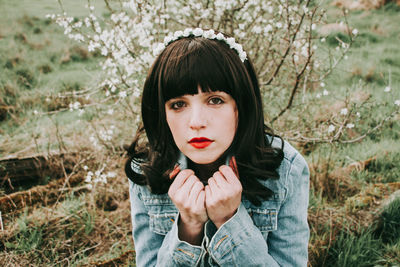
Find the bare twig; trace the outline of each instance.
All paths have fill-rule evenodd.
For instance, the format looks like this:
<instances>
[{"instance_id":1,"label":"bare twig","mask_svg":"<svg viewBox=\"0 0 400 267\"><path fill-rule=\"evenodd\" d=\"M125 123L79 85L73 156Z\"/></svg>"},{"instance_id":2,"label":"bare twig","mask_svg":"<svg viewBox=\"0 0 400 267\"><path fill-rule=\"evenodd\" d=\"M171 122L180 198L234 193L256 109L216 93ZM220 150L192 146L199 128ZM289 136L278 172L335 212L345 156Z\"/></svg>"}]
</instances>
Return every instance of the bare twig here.
<instances>
[{"instance_id":1,"label":"bare twig","mask_svg":"<svg viewBox=\"0 0 400 267\"><path fill-rule=\"evenodd\" d=\"M2 214L0 210L0 230L3 231L4 231L3 222L2 218Z\"/></svg>"},{"instance_id":2,"label":"bare twig","mask_svg":"<svg viewBox=\"0 0 400 267\"><path fill-rule=\"evenodd\" d=\"M302 69L296 76L296 80L294 85L291 91L291 96L290 94L289 100L286 106L271 120L271 124L277 119L285 113L291 107L300 82L301 78L303 75L307 67L310 62L311 56L312 58L312 53L308 56L307 60Z\"/></svg>"}]
</instances>

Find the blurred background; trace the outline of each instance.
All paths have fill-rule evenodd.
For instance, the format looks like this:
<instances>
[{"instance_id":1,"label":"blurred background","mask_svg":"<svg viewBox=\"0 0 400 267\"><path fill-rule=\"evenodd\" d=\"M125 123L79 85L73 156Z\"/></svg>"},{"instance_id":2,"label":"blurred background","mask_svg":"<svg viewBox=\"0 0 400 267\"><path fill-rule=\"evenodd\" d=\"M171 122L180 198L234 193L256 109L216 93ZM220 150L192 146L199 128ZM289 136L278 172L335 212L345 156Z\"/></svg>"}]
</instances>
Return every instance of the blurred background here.
<instances>
[{"instance_id":1,"label":"blurred background","mask_svg":"<svg viewBox=\"0 0 400 267\"><path fill-rule=\"evenodd\" d=\"M235 37L253 61L258 74L263 95L266 124L299 149L306 159L311 169L309 219L311 234L309 246L309 266L399 266L400 260L400 2L396 0L272 1L253 0L211 1L130 1L106 0L102 1L0 0L0 266L7 266L127 266L134 266L135 251L132 239L127 178L124 173L125 149L131 142L140 123L140 94L147 71L155 57L154 48L175 30L198 26L222 31Z\"/></svg>"}]
</instances>

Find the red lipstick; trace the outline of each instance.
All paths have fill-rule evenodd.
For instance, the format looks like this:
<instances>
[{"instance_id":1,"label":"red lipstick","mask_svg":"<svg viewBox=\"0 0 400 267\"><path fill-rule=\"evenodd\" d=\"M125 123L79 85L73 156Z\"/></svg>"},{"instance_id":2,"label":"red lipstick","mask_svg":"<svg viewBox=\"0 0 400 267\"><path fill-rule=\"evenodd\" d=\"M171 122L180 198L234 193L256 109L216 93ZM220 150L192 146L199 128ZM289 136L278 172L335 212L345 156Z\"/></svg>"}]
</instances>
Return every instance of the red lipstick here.
<instances>
[{"instance_id":1,"label":"red lipstick","mask_svg":"<svg viewBox=\"0 0 400 267\"><path fill-rule=\"evenodd\" d=\"M198 137L196 138L192 138L189 142L189 144L193 146L194 148L198 149L202 149L208 147L213 141L207 138L203 137Z\"/></svg>"}]
</instances>

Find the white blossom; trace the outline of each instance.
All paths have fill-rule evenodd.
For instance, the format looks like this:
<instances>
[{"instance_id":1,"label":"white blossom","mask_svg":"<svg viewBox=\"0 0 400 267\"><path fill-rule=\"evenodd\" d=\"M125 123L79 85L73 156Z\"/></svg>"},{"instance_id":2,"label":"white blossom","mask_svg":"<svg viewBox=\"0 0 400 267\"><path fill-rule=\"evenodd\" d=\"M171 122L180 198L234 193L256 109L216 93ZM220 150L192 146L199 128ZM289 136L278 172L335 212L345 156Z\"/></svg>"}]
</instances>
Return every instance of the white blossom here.
<instances>
[{"instance_id":1,"label":"white blossom","mask_svg":"<svg viewBox=\"0 0 400 267\"><path fill-rule=\"evenodd\" d=\"M260 34L262 30L261 26L257 25L258 26L253 27L252 32L256 34Z\"/></svg>"},{"instance_id":2,"label":"white blossom","mask_svg":"<svg viewBox=\"0 0 400 267\"><path fill-rule=\"evenodd\" d=\"M108 172L107 175L107 177L113 178L116 177L116 173L114 172Z\"/></svg>"},{"instance_id":3,"label":"white blossom","mask_svg":"<svg viewBox=\"0 0 400 267\"><path fill-rule=\"evenodd\" d=\"M384 92L390 92L391 91L391 87L390 86L386 86L384 90Z\"/></svg>"},{"instance_id":4,"label":"white blossom","mask_svg":"<svg viewBox=\"0 0 400 267\"><path fill-rule=\"evenodd\" d=\"M90 183L92 180L92 176L88 175L87 175L85 179L85 182Z\"/></svg>"},{"instance_id":5,"label":"white blossom","mask_svg":"<svg viewBox=\"0 0 400 267\"><path fill-rule=\"evenodd\" d=\"M272 31L273 29L271 25L269 24L265 26L264 29L264 33L265 35Z\"/></svg>"},{"instance_id":6,"label":"white blossom","mask_svg":"<svg viewBox=\"0 0 400 267\"><path fill-rule=\"evenodd\" d=\"M396 100L395 100L394 104L398 106L400 106L400 99Z\"/></svg>"},{"instance_id":7,"label":"white blossom","mask_svg":"<svg viewBox=\"0 0 400 267\"><path fill-rule=\"evenodd\" d=\"M125 98L127 95L126 91L120 91L122 92L118 92L120 93L118 94L120 98Z\"/></svg>"},{"instance_id":8,"label":"white blossom","mask_svg":"<svg viewBox=\"0 0 400 267\"><path fill-rule=\"evenodd\" d=\"M355 125L353 123L349 123L345 126L350 129L354 128Z\"/></svg>"},{"instance_id":9,"label":"white blossom","mask_svg":"<svg viewBox=\"0 0 400 267\"><path fill-rule=\"evenodd\" d=\"M331 124L332 125L329 125L327 132L330 133L331 133L335 130L335 126Z\"/></svg>"},{"instance_id":10,"label":"white blossom","mask_svg":"<svg viewBox=\"0 0 400 267\"><path fill-rule=\"evenodd\" d=\"M343 108L342 110L341 108L340 114L343 115L347 115L348 111L348 109L347 108Z\"/></svg>"}]
</instances>

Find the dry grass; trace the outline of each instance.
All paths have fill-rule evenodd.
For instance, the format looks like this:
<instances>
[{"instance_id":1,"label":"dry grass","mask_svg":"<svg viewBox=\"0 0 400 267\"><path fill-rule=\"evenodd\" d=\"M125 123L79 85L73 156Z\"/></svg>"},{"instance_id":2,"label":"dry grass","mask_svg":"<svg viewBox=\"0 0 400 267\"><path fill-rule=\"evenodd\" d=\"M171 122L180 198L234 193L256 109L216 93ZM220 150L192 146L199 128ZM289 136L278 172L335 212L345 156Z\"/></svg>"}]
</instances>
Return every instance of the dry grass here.
<instances>
[{"instance_id":1,"label":"dry grass","mask_svg":"<svg viewBox=\"0 0 400 267\"><path fill-rule=\"evenodd\" d=\"M110 266L127 265L134 262L132 242L130 215L130 206L128 196L127 180L123 172L120 168L115 170L118 174L117 178L110 179L107 184L96 184L90 192L83 182L85 173L82 169L70 177L67 183L65 179L60 179L43 186L37 186L25 191L14 193L2 199L3 219L5 230L0 233L0 266L26 266L63 265ZM109 158L108 166L123 166L123 159L118 155ZM3 207L10 207L6 199L12 199L17 208L9 209L4 213ZM84 163L90 166L95 166L97 158L92 158Z\"/></svg>"}]
</instances>

